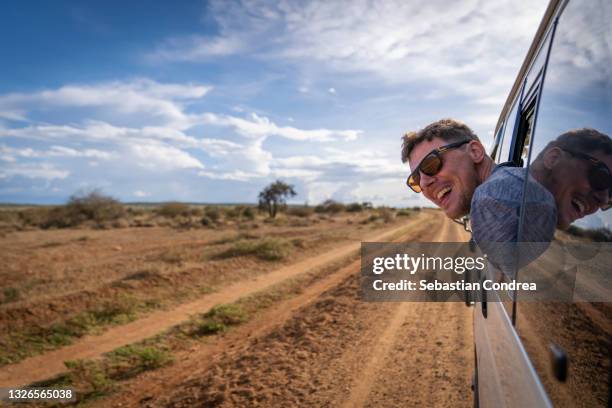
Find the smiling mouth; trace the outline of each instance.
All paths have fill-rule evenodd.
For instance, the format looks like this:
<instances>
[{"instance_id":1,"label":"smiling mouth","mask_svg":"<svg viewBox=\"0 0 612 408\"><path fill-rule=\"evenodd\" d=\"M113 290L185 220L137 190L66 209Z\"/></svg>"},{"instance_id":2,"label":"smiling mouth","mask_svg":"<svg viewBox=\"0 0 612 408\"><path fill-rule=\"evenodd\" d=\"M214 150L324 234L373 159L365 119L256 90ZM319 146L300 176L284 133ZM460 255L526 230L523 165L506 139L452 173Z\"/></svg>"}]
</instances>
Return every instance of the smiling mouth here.
<instances>
[{"instance_id":1,"label":"smiling mouth","mask_svg":"<svg viewBox=\"0 0 612 408\"><path fill-rule=\"evenodd\" d=\"M437 193L436 198L439 202L441 202L445 196L446 197L451 191L453 189L449 186L443 188Z\"/></svg>"},{"instance_id":2,"label":"smiling mouth","mask_svg":"<svg viewBox=\"0 0 612 408\"><path fill-rule=\"evenodd\" d=\"M572 198L571 203L572 206L575 211L578 215L578 219L579 218L583 217L587 208L587 205L582 199L578 198Z\"/></svg>"}]
</instances>

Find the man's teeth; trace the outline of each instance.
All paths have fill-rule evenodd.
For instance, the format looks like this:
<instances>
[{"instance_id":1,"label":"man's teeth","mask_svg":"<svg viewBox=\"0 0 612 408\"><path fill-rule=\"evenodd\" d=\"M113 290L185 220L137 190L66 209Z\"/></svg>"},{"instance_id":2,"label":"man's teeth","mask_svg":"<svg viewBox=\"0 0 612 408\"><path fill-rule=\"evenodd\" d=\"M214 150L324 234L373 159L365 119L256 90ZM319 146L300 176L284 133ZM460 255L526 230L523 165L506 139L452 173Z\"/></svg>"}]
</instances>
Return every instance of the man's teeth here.
<instances>
[{"instance_id":1,"label":"man's teeth","mask_svg":"<svg viewBox=\"0 0 612 408\"><path fill-rule=\"evenodd\" d=\"M572 199L572 203L578 208L580 214L583 214L585 210L586 206L581 200L577 199Z\"/></svg>"},{"instance_id":2,"label":"man's teeth","mask_svg":"<svg viewBox=\"0 0 612 408\"><path fill-rule=\"evenodd\" d=\"M442 198L445 194L451 191L451 187L446 187L442 189L437 193L437 198L438 200Z\"/></svg>"}]
</instances>

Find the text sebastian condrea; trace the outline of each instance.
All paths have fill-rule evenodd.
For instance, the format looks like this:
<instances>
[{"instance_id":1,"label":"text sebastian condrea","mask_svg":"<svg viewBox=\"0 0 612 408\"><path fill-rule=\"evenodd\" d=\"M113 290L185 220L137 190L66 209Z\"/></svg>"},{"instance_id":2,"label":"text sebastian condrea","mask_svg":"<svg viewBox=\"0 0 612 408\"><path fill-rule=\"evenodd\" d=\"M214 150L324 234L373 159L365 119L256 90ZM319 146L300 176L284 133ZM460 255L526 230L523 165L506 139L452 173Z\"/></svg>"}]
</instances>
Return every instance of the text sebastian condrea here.
<instances>
[{"instance_id":1,"label":"text sebastian condrea","mask_svg":"<svg viewBox=\"0 0 612 408\"><path fill-rule=\"evenodd\" d=\"M416 281L402 280L398 282L385 282L382 280L375 280L373 283L373 289L377 291L391 290L394 291L436 290L447 291L462 291L481 290L480 282L466 282L464 281L448 282L420 280L417 287ZM484 280L482 286L485 290L518 290L533 291L537 290L535 283L519 282L514 281L506 282L494 282L490 280Z\"/></svg>"}]
</instances>

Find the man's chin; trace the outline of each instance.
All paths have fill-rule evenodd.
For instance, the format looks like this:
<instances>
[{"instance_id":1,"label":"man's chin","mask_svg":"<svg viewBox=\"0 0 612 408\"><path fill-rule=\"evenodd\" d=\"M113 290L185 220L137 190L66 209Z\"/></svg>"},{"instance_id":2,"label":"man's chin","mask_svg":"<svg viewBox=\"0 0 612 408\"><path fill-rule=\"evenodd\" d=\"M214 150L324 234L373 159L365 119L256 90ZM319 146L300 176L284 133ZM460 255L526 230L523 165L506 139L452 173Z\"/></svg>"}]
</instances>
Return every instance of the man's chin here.
<instances>
[{"instance_id":1,"label":"man's chin","mask_svg":"<svg viewBox=\"0 0 612 408\"><path fill-rule=\"evenodd\" d=\"M448 209L443 209L443 210L448 218L455 219L457 219L467 214L466 212L458 211L458 209L454 208L446 208Z\"/></svg>"}]
</instances>

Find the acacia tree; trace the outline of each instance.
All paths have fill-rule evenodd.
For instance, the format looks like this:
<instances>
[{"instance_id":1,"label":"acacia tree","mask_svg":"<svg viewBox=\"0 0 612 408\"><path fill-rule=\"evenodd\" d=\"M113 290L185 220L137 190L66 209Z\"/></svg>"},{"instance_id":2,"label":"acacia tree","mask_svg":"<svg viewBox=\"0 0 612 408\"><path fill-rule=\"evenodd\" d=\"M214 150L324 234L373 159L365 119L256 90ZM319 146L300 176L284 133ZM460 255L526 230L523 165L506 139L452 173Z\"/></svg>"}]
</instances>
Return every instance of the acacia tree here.
<instances>
[{"instance_id":1,"label":"acacia tree","mask_svg":"<svg viewBox=\"0 0 612 408\"><path fill-rule=\"evenodd\" d=\"M267 211L271 218L275 217L279 208L286 205L286 199L297 195L293 186L279 180L278 180L265 187L259 194L259 208L262 210Z\"/></svg>"}]
</instances>

